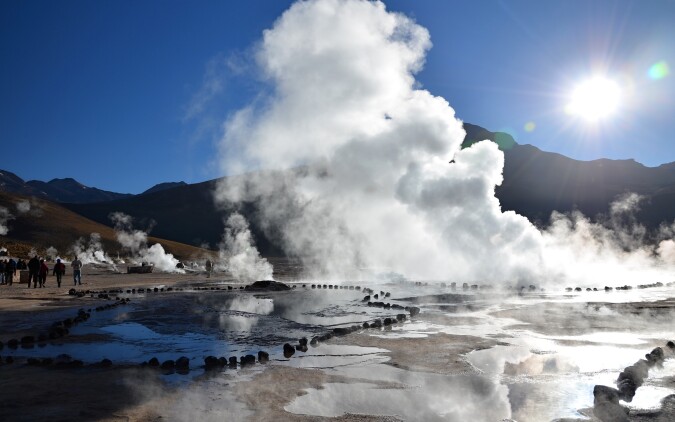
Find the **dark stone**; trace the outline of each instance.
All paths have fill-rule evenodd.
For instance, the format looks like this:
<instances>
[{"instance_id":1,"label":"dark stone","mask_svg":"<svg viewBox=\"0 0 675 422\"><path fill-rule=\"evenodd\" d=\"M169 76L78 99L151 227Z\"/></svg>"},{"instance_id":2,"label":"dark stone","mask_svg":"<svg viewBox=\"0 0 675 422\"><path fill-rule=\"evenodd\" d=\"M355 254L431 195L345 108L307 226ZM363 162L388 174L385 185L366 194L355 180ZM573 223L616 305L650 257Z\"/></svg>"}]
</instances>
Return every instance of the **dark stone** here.
<instances>
[{"instance_id":1,"label":"dark stone","mask_svg":"<svg viewBox=\"0 0 675 422\"><path fill-rule=\"evenodd\" d=\"M306 337L302 337L304 338L299 339L299 345L304 346L306 346L308 343L308 339Z\"/></svg>"},{"instance_id":2,"label":"dark stone","mask_svg":"<svg viewBox=\"0 0 675 422\"><path fill-rule=\"evenodd\" d=\"M675 350L675 342L671 341L668 341L666 345L668 347L672 350Z\"/></svg>"},{"instance_id":3,"label":"dark stone","mask_svg":"<svg viewBox=\"0 0 675 422\"><path fill-rule=\"evenodd\" d=\"M645 356L650 366L656 365L662 363L664 359L664 353L662 348L661 347L657 347L647 354Z\"/></svg>"},{"instance_id":4,"label":"dark stone","mask_svg":"<svg viewBox=\"0 0 675 422\"><path fill-rule=\"evenodd\" d=\"M152 357L148 362L148 365L152 367L159 367L160 365L160 363L156 357Z\"/></svg>"},{"instance_id":5,"label":"dark stone","mask_svg":"<svg viewBox=\"0 0 675 422\"><path fill-rule=\"evenodd\" d=\"M633 380L629 378L626 378L616 382L619 393L619 398L627 402L631 402L635 394L638 387Z\"/></svg>"},{"instance_id":6,"label":"dark stone","mask_svg":"<svg viewBox=\"0 0 675 422\"><path fill-rule=\"evenodd\" d=\"M12 349L16 349L18 347L19 343L20 342L16 339L11 339L7 342L7 346Z\"/></svg>"},{"instance_id":7,"label":"dark stone","mask_svg":"<svg viewBox=\"0 0 675 422\"><path fill-rule=\"evenodd\" d=\"M69 366L76 368L81 367L84 365L83 361L79 360L74 360L70 362Z\"/></svg>"},{"instance_id":8,"label":"dark stone","mask_svg":"<svg viewBox=\"0 0 675 422\"><path fill-rule=\"evenodd\" d=\"M289 286L283 283L278 282L271 280L264 280L262 281L256 281L250 285L246 286L246 290L254 290L258 291L262 290L267 291L281 291L292 290Z\"/></svg>"},{"instance_id":9,"label":"dark stone","mask_svg":"<svg viewBox=\"0 0 675 422\"><path fill-rule=\"evenodd\" d=\"M21 338L20 343L23 345L27 344L31 344L35 342L35 340L34 336L29 335Z\"/></svg>"},{"instance_id":10,"label":"dark stone","mask_svg":"<svg viewBox=\"0 0 675 422\"><path fill-rule=\"evenodd\" d=\"M334 336L343 336L348 334L351 333L351 330L352 329L343 327L333 328L332 332Z\"/></svg>"},{"instance_id":11,"label":"dark stone","mask_svg":"<svg viewBox=\"0 0 675 422\"><path fill-rule=\"evenodd\" d=\"M51 365L54 361L54 359L50 358L43 358L41 361L41 366L47 366Z\"/></svg>"},{"instance_id":12,"label":"dark stone","mask_svg":"<svg viewBox=\"0 0 675 422\"><path fill-rule=\"evenodd\" d=\"M577 287L576 286L575 291L579 292L583 290L582 289L581 287Z\"/></svg>"},{"instance_id":13,"label":"dark stone","mask_svg":"<svg viewBox=\"0 0 675 422\"><path fill-rule=\"evenodd\" d=\"M370 295L366 295L362 300L362 302L369 302L371 298Z\"/></svg>"},{"instance_id":14,"label":"dark stone","mask_svg":"<svg viewBox=\"0 0 675 422\"><path fill-rule=\"evenodd\" d=\"M32 357L27 359L27 364L30 366L39 366L40 364L40 360L36 358L32 358Z\"/></svg>"},{"instance_id":15,"label":"dark stone","mask_svg":"<svg viewBox=\"0 0 675 422\"><path fill-rule=\"evenodd\" d=\"M14 362L14 358L12 356L8 356L5 358L5 362L8 364L12 364Z\"/></svg>"},{"instance_id":16,"label":"dark stone","mask_svg":"<svg viewBox=\"0 0 675 422\"><path fill-rule=\"evenodd\" d=\"M161 365L161 369L167 370L171 370L174 369L175 365L175 362L172 360L165 360Z\"/></svg>"},{"instance_id":17,"label":"dark stone","mask_svg":"<svg viewBox=\"0 0 675 422\"><path fill-rule=\"evenodd\" d=\"M410 316L413 317L417 315L420 313L420 308L416 307L411 307L409 308Z\"/></svg>"},{"instance_id":18,"label":"dark stone","mask_svg":"<svg viewBox=\"0 0 675 422\"><path fill-rule=\"evenodd\" d=\"M112 367L113 364L111 360L106 358L104 358L100 363L101 366L104 367L109 368L107 367Z\"/></svg>"},{"instance_id":19,"label":"dark stone","mask_svg":"<svg viewBox=\"0 0 675 422\"><path fill-rule=\"evenodd\" d=\"M184 356L178 358L175 362L175 367L178 369L188 369L190 365L190 363L189 358L188 358Z\"/></svg>"},{"instance_id":20,"label":"dark stone","mask_svg":"<svg viewBox=\"0 0 675 422\"><path fill-rule=\"evenodd\" d=\"M593 390L594 398L594 406L593 410L594 416L601 420L603 422L628 422L628 409L619 404L619 391L613 388L601 385L596 385Z\"/></svg>"},{"instance_id":21,"label":"dark stone","mask_svg":"<svg viewBox=\"0 0 675 422\"><path fill-rule=\"evenodd\" d=\"M393 321L391 318L387 317L388 318L384 318L383 323L386 326L390 325L394 322Z\"/></svg>"},{"instance_id":22,"label":"dark stone","mask_svg":"<svg viewBox=\"0 0 675 422\"><path fill-rule=\"evenodd\" d=\"M259 351L258 354L258 362L262 363L266 363L269 362L269 353L268 353L264 351Z\"/></svg>"},{"instance_id":23,"label":"dark stone","mask_svg":"<svg viewBox=\"0 0 675 422\"><path fill-rule=\"evenodd\" d=\"M210 370L216 368L220 366L220 363L218 359L214 356L207 356L204 360L206 370Z\"/></svg>"},{"instance_id":24,"label":"dark stone","mask_svg":"<svg viewBox=\"0 0 675 422\"><path fill-rule=\"evenodd\" d=\"M251 365L255 364L256 359L254 355L248 354L249 355L242 356L240 359L241 364L242 366Z\"/></svg>"},{"instance_id":25,"label":"dark stone","mask_svg":"<svg viewBox=\"0 0 675 422\"><path fill-rule=\"evenodd\" d=\"M308 351L308 349L307 345L296 345L295 348L296 350L304 353Z\"/></svg>"},{"instance_id":26,"label":"dark stone","mask_svg":"<svg viewBox=\"0 0 675 422\"><path fill-rule=\"evenodd\" d=\"M362 325L363 328L366 329L370 328L370 324L368 322L364 322Z\"/></svg>"},{"instance_id":27,"label":"dark stone","mask_svg":"<svg viewBox=\"0 0 675 422\"><path fill-rule=\"evenodd\" d=\"M229 358L228 362L230 367L235 367L236 369L237 363L237 358L234 356L233 356Z\"/></svg>"},{"instance_id":28,"label":"dark stone","mask_svg":"<svg viewBox=\"0 0 675 422\"><path fill-rule=\"evenodd\" d=\"M314 336L310 341L310 343L309 344L314 347L316 347L317 346L319 342L319 338L316 336Z\"/></svg>"},{"instance_id":29,"label":"dark stone","mask_svg":"<svg viewBox=\"0 0 675 422\"><path fill-rule=\"evenodd\" d=\"M287 343L283 345L283 353L284 357L288 359L289 358L295 353L295 348L291 345Z\"/></svg>"},{"instance_id":30,"label":"dark stone","mask_svg":"<svg viewBox=\"0 0 675 422\"><path fill-rule=\"evenodd\" d=\"M378 294L374 294L373 297L374 299L378 299L379 297L379 295Z\"/></svg>"},{"instance_id":31,"label":"dark stone","mask_svg":"<svg viewBox=\"0 0 675 422\"><path fill-rule=\"evenodd\" d=\"M396 317L397 320L400 321L405 321L406 319L406 315L404 314L397 314Z\"/></svg>"}]
</instances>

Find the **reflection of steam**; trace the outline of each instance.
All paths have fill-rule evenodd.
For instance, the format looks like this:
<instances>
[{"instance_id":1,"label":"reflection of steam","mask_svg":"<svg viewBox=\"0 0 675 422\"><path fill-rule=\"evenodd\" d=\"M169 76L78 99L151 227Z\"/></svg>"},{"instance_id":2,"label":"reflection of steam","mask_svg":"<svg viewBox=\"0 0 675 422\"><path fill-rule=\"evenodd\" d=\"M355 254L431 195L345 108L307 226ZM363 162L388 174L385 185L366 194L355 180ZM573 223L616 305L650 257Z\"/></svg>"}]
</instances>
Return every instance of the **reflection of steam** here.
<instances>
[{"instance_id":1,"label":"reflection of steam","mask_svg":"<svg viewBox=\"0 0 675 422\"><path fill-rule=\"evenodd\" d=\"M228 309L234 311L238 311L252 313L263 315L269 315L274 309L274 303L272 299L266 299L247 296L240 296L233 299L228 305Z\"/></svg>"},{"instance_id":2,"label":"reflection of steam","mask_svg":"<svg viewBox=\"0 0 675 422\"><path fill-rule=\"evenodd\" d=\"M115 228L116 238L121 245L131 253L131 260L136 263L146 262L151 264L159 270L167 272L173 272L184 273L183 269L177 268L178 260L171 254L166 253L161 244L157 243L149 247L147 245L147 233L133 228L132 217L121 212L115 212L110 214L110 219L114 222Z\"/></svg>"},{"instance_id":3,"label":"reflection of steam","mask_svg":"<svg viewBox=\"0 0 675 422\"><path fill-rule=\"evenodd\" d=\"M240 214L234 213L227 219L219 254L220 261L226 263L226 268L236 280L242 281L268 280L272 279L272 267L266 259L260 257L258 250L255 248L249 227L245 218Z\"/></svg>"},{"instance_id":4,"label":"reflection of steam","mask_svg":"<svg viewBox=\"0 0 675 422\"><path fill-rule=\"evenodd\" d=\"M238 296L228 303L225 309L222 310L219 319L219 325L221 329L236 331L242 331L249 332L251 328L257 324L259 319L256 315L270 315L274 309L274 303L272 299L264 299L251 296ZM245 315L239 314L231 314L234 312L245 312Z\"/></svg>"},{"instance_id":5,"label":"reflection of steam","mask_svg":"<svg viewBox=\"0 0 675 422\"><path fill-rule=\"evenodd\" d=\"M251 202L259 206L254 218L269 238L277 240L288 255L299 258L312 271L343 278L356 268L386 268L410 278L470 280L528 280L538 283L568 278L607 282L652 264L654 278L664 276L653 264L666 265L660 258L675 254L672 240L665 239L657 249L631 249L627 255L607 242L611 240L581 216L563 218L555 214L552 228L541 233L527 219L513 212L502 212L493 190L501 183L504 156L494 143L484 141L460 150L465 132L446 101L418 88L413 75L421 69L430 43L428 31L403 15L387 12L380 2L318 0L295 3L264 35L257 56L261 68L275 88L269 97L237 112L227 123L222 145L223 165L228 173L242 172L248 165L270 170L265 173L220 183L216 197L219 202ZM615 221L629 209L640 201L635 195L628 195L612 208ZM643 232L633 224L633 230L610 236L621 244L641 241ZM587 246L592 249L578 264Z\"/></svg>"},{"instance_id":6,"label":"reflection of steam","mask_svg":"<svg viewBox=\"0 0 675 422\"><path fill-rule=\"evenodd\" d=\"M249 332L258 322L259 318L253 315L219 315L219 327L224 330L234 331Z\"/></svg>"}]
</instances>

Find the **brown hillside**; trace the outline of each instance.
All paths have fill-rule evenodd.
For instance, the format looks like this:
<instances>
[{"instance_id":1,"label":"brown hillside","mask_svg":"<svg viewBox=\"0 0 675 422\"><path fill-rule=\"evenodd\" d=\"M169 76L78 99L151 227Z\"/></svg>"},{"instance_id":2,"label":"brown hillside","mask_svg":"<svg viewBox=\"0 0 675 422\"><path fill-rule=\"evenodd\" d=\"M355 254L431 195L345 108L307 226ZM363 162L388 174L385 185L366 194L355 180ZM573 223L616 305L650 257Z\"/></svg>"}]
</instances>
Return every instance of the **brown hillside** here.
<instances>
[{"instance_id":1,"label":"brown hillside","mask_svg":"<svg viewBox=\"0 0 675 422\"><path fill-rule=\"evenodd\" d=\"M111 255L125 255L116 239L114 230L112 228L85 218L57 204L41 199L0 191L0 207L6 207L14 217L6 223L10 229L6 236L0 236L0 247L4 246L13 254L25 257L32 248L42 253L49 247L54 247L63 255L70 255L72 245L80 238L89 239L91 233L99 233L105 250ZM202 257L210 253L206 250L177 242L152 237L148 237L148 244L160 243L166 251L183 260ZM17 204L26 202L30 203L30 210L26 212L19 211Z\"/></svg>"}]
</instances>

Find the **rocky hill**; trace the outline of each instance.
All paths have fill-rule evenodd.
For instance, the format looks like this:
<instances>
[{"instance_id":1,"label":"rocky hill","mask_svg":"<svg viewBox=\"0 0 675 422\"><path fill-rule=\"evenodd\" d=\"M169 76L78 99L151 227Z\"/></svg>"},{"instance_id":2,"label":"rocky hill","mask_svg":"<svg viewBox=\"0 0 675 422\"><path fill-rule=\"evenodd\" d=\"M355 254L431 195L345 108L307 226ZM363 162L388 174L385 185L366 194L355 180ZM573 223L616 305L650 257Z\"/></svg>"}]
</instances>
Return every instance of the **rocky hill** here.
<instances>
[{"instance_id":1,"label":"rocky hill","mask_svg":"<svg viewBox=\"0 0 675 422\"><path fill-rule=\"evenodd\" d=\"M109 226L88 219L56 203L33 197L28 197L8 192L0 191L0 207L4 208L11 216L5 220L5 224L8 229L7 234L0 237L0 246L9 249L11 253L26 254L31 249L43 253L49 247L56 248L61 254L69 256L72 245L80 238L88 241L92 233L98 233L105 250L112 256L119 253L124 256L124 252L117 241L114 230ZM196 247L171 240L149 237L148 244L160 243L166 251L173 254L180 259L187 259L204 256L205 250Z\"/></svg>"}]
</instances>

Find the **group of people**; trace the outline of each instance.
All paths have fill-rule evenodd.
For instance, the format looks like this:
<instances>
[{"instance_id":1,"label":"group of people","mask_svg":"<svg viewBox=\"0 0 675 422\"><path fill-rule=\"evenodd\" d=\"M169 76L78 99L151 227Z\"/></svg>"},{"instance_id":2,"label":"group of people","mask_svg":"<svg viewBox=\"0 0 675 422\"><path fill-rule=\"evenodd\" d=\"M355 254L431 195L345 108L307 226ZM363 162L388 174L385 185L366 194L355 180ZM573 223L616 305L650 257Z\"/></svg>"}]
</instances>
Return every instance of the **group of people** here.
<instances>
[{"instance_id":1,"label":"group of people","mask_svg":"<svg viewBox=\"0 0 675 422\"><path fill-rule=\"evenodd\" d=\"M17 270L28 270L29 279L27 288L30 288L33 282L33 288L44 288L46 283L47 277L50 270L46 260L36 255L26 262L20 259L16 262L11 258L4 260L0 260L0 284L13 285ZM59 259L57 259L52 269L52 275L56 277L58 287L61 287L62 279L66 271L66 265ZM82 262L77 258L70 263L73 273L73 277L74 285L81 285L81 276Z\"/></svg>"},{"instance_id":2,"label":"group of people","mask_svg":"<svg viewBox=\"0 0 675 422\"><path fill-rule=\"evenodd\" d=\"M4 260L0 260L0 284L5 284L12 285L14 277L18 268L17 262L10 258ZM23 262L20 259L19 262Z\"/></svg>"}]
</instances>

